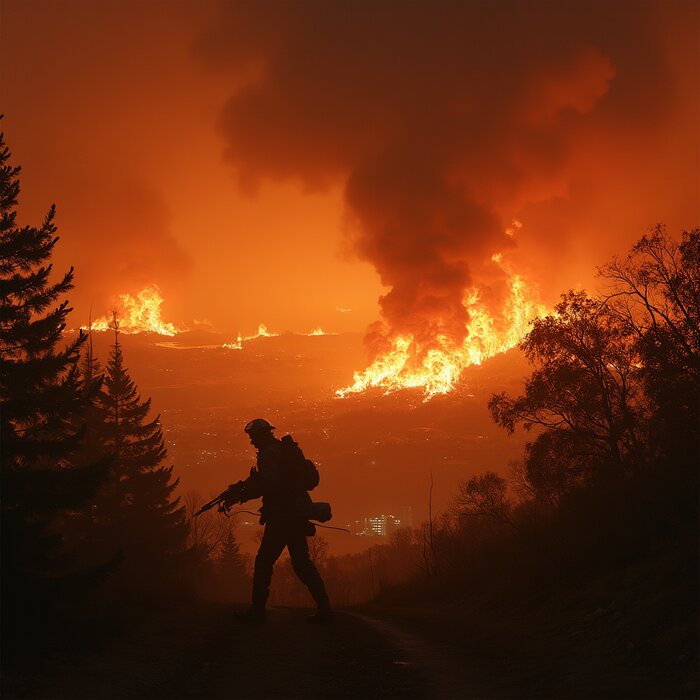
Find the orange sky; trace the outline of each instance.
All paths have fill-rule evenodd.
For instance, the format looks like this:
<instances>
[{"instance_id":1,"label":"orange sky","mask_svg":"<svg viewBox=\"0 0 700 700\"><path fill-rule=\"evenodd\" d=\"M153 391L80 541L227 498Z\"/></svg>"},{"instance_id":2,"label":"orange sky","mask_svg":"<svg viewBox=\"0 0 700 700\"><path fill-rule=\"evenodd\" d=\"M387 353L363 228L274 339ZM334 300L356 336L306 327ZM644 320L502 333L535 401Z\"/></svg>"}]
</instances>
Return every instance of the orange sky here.
<instances>
[{"instance_id":1,"label":"orange sky","mask_svg":"<svg viewBox=\"0 0 700 700\"><path fill-rule=\"evenodd\" d=\"M540 284L550 301L563 287L590 282L592 267L626 248L652 224L664 220L673 231L698 225L698 8L694 2L577 3L503 2L484 12L469 3L258 3L1 0L3 129L17 164L22 164L22 222L37 223L52 201L57 203L60 240L55 265L76 267L76 288L70 299L81 317L108 311L115 296L155 282L164 291L164 317L183 324L206 318L223 331L251 333L261 321L278 330L362 330L380 315L379 296L391 291L381 307L392 329L435 312L459 326L462 311L453 304L464 285L491 279L485 261L510 242L502 232L514 217L524 222L510 261Z\"/></svg>"},{"instance_id":2,"label":"orange sky","mask_svg":"<svg viewBox=\"0 0 700 700\"><path fill-rule=\"evenodd\" d=\"M38 222L51 202L57 202L60 243L56 250L55 266L76 266L76 289L71 298L77 312L86 316L92 299L96 315L108 311L114 295L136 291L152 281L164 290L164 316L187 323L206 318L225 331L252 333L262 321L271 328L307 331L320 325L335 330L360 330L377 315L378 278L370 266L353 258L343 237L341 194L337 186L324 192L306 192L293 182L266 183L254 197L236 188L231 167L223 161L223 143L215 128L216 117L230 89L230 79L208 75L194 58L192 43L208 15L206 4L158 2L146 3L2 2L2 93L3 127L15 161L23 166L21 216L27 222Z\"/></svg>"}]
</instances>

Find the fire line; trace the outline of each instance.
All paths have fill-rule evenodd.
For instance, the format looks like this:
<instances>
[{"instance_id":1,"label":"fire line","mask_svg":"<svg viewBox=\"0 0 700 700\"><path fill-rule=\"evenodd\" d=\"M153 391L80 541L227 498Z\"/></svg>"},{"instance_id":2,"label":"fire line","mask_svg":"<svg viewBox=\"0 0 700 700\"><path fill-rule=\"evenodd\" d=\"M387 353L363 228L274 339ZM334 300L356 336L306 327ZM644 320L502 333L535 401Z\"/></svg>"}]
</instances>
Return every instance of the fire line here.
<instances>
[{"instance_id":1,"label":"fire line","mask_svg":"<svg viewBox=\"0 0 700 700\"><path fill-rule=\"evenodd\" d=\"M412 335L398 335L393 338L391 350L375 358L368 368L354 373L352 385L335 391L337 396L343 398L372 389L380 389L386 394L409 388L423 389L425 401L437 395L448 393L454 389L464 369L470 366L479 365L485 360L516 346L527 334L532 319L546 315L550 311L537 301L535 293L519 274L509 274L508 295L499 314L491 314L481 300L478 288L471 290L463 302L469 314L466 338L460 346L445 335L434 338L429 348L421 347Z\"/></svg>"}]
</instances>

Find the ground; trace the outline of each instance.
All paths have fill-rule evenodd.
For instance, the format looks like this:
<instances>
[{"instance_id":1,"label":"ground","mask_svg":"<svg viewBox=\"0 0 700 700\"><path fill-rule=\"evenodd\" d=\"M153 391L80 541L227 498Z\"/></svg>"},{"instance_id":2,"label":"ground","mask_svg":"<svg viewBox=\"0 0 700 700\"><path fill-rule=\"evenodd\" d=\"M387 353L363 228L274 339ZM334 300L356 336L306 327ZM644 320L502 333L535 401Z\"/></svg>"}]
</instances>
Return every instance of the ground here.
<instances>
[{"instance_id":1,"label":"ground","mask_svg":"<svg viewBox=\"0 0 700 700\"><path fill-rule=\"evenodd\" d=\"M416 649L397 643L398 638L354 613L339 612L331 626L308 625L305 620L310 611L277 608L270 611L265 626L242 625L234 616L236 606L200 603L193 607L180 609L177 615L166 613L128 631L123 638L97 653L80 660L59 655L38 675L26 672L21 682L16 679L4 684L3 697L14 697L77 700L112 699L267 698L422 698L435 697L431 666L416 663Z\"/></svg>"},{"instance_id":2,"label":"ground","mask_svg":"<svg viewBox=\"0 0 700 700\"><path fill-rule=\"evenodd\" d=\"M696 584L675 566L662 566L658 557L555 593L524 596L516 601L496 592L484 597L445 595L445 588L423 589L420 606L410 595L402 600L398 594L383 595L379 602L359 609L337 611L332 626L306 625L309 610L272 608L264 627L241 624L234 615L243 606L205 601L148 611L97 647L77 653L56 652L2 677L2 697L32 700L152 700L316 698L388 699L565 698L573 700L696 698L698 693Z\"/></svg>"}]
</instances>

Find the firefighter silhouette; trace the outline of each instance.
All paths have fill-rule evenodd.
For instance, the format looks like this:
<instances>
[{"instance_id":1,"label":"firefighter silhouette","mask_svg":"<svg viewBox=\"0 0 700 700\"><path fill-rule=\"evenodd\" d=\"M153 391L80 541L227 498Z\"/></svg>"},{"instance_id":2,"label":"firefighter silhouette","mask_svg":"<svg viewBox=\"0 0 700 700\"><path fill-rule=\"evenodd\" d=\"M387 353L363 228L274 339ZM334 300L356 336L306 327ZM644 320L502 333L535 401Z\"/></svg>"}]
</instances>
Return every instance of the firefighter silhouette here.
<instances>
[{"instance_id":1,"label":"firefighter silhouette","mask_svg":"<svg viewBox=\"0 0 700 700\"><path fill-rule=\"evenodd\" d=\"M246 500L263 497L260 522L266 526L255 561L253 581L252 604L248 610L238 617L244 622L261 623L265 621L265 608L268 599L274 564L287 547L294 572L309 590L317 606L317 612L307 619L311 623L329 623L332 618L331 608L322 578L310 557L307 537L315 535L315 526L309 520L311 513L311 499L302 480L293 477L282 443L273 433L274 427L265 419L257 418L246 424L244 431L248 434L251 443L257 450L257 467L246 482Z\"/></svg>"}]
</instances>

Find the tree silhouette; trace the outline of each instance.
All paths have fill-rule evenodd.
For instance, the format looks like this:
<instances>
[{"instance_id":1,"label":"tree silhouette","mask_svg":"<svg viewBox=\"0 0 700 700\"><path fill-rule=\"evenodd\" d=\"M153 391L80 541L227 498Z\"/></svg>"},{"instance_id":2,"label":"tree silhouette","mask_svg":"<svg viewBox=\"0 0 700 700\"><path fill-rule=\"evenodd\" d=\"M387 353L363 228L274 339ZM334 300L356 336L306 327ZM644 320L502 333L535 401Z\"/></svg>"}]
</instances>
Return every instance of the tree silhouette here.
<instances>
[{"instance_id":1,"label":"tree silhouette","mask_svg":"<svg viewBox=\"0 0 700 700\"><path fill-rule=\"evenodd\" d=\"M214 510L206 511L195 518L194 515L207 500L195 491L190 491L184 495L184 502L189 525L187 541L187 548L192 551L195 560L202 563L207 562L218 552L228 532L229 522Z\"/></svg>"},{"instance_id":2,"label":"tree silhouette","mask_svg":"<svg viewBox=\"0 0 700 700\"><path fill-rule=\"evenodd\" d=\"M698 437L700 418L700 261L700 229L682 233L680 244L669 238L661 225L648 236L644 236L623 260L615 259L600 269L600 276L611 285L606 291L605 302L622 325L635 337L644 389L652 404L653 412L651 428L658 457L694 469L699 448Z\"/></svg>"},{"instance_id":3,"label":"tree silhouette","mask_svg":"<svg viewBox=\"0 0 700 700\"><path fill-rule=\"evenodd\" d=\"M663 226L659 224L649 236L642 237L624 260L615 259L599 269L599 276L613 285L605 295L605 301L627 328L641 340L653 341L657 346L664 346L667 357L685 371L687 381L700 386L700 229L684 232L680 244L669 238Z\"/></svg>"},{"instance_id":4,"label":"tree silhouette","mask_svg":"<svg viewBox=\"0 0 700 700\"><path fill-rule=\"evenodd\" d=\"M679 505L682 494L686 494L685 512L690 515L696 508L692 496L697 479L700 410L700 229L683 233L680 243L671 240L661 225L637 243L626 258L615 260L599 269L599 277L608 285L597 298L573 290L563 295L554 315L536 321L521 347L536 369L526 381L525 394L514 399L504 394L494 395L488 405L495 420L511 433L519 423L528 429L536 425L540 433L526 447L521 480L533 494L556 507L564 494L601 477L621 477L644 474L653 481L663 471L663 486L677 491L666 495Z\"/></svg>"},{"instance_id":5,"label":"tree silhouette","mask_svg":"<svg viewBox=\"0 0 700 700\"><path fill-rule=\"evenodd\" d=\"M98 518L106 545L114 551L124 551L124 574L127 584L137 589L152 589L165 576L173 572L174 556L184 550L187 533L185 509L173 495L179 479L172 480L173 466L162 466L167 454L163 439L159 416L149 420L151 401L142 399L124 364L118 320L115 314L113 321L114 341L106 368L104 383L97 402L104 419L101 430L102 448L112 456L111 475L99 498Z\"/></svg>"},{"instance_id":6,"label":"tree silhouette","mask_svg":"<svg viewBox=\"0 0 700 700\"><path fill-rule=\"evenodd\" d=\"M648 460L645 430L648 408L642 385L635 338L603 302L591 298L584 291L563 294L555 314L534 321L533 328L521 345L526 355L536 368L526 382L524 395L513 399L504 394L495 395L488 404L495 421L511 433L518 423L529 429L534 425L544 429L526 449L526 472L531 473L531 483L555 483L561 488L604 474L623 474L635 469ZM547 465L558 474L537 473L546 457Z\"/></svg>"},{"instance_id":7,"label":"tree silhouette","mask_svg":"<svg viewBox=\"0 0 700 700\"><path fill-rule=\"evenodd\" d=\"M65 333L68 301L59 299L72 288L73 272L72 268L56 282L51 281L52 266L48 263L58 239L54 222L55 209L52 205L41 227L16 226L20 168L9 165L10 152L0 134L0 434L2 505L2 616L5 629L12 629L21 614L24 626L45 616L52 601L74 585L77 571L65 555L60 524L70 513L85 506L107 473L105 461L76 465L74 458L83 437L86 394L79 378L78 359L86 336L81 332L71 337ZM73 575L71 587L66 584L64 576ZM59 345L68 338L66 346Z\"/></svg>"},{"instance_id":8,"label":"tree silhouette","mask_svg":"<svg viewBox=\"0 0 700 700\"><path fill-rule=\"evenodd\" d=\"M235 536L234 528L230 526L221 546L221 550L219 554L217 564L223 590L227 597L237 600L247 599L250 593L251 580L248 574L248 567L246 559L240 551L240 548Z\"/></svg>"},{"instance_id":9,"label":"tree silhouette","mask_svg":"<svg viewBox=\"0 0 700 700\"><path fill-rule=\"evenodd\" d=\"M461 515L488 517L501 524L507 524L518 529L512 519L512 508L507 496L507 484L506 480L493 472L489 471L482 475L474 477L467 481L460 481L458 493L455 499L455 510Z\"/></svg>"},{"instance_id":10,"label":"tree silhouette","mask_svg":"<svg viewBox=\"0 0 700 700\"><path fill-rule=\"evenodd\" d=\"M82 442L72 459L76 465L86 465L98 458L110 461L112 457L104 444L103 438L105 418L101 397L103 374L99 360L94 355L92 343L92 331L87 330L87 339L83 346L79 368L81 385L85 403L84 421L85 428ZM74 510L64 522L64 538L84 562L98 564L104 557L106 552L114 553L113 548L106 548L99 521L96 502L97 498L92 498L85 508Z\"/></svg>"}]
</instances>

